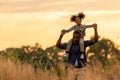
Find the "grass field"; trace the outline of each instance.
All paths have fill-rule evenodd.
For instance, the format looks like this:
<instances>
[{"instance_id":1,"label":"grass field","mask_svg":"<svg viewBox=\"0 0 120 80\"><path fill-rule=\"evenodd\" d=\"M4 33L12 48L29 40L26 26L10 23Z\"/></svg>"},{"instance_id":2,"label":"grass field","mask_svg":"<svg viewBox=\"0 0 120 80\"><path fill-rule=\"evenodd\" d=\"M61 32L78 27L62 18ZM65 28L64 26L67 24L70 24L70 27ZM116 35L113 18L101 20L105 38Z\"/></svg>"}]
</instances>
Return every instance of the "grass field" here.
<instances>
[{"instance_id":1,"label":"grass field","mask_svg":"<svg viewBox=\"0 0 120 80\"><path fill-rule=\"evenodd\" d=\"M60 80L60 79L57 75L55 70L53 69L50 70L52 71L46 70L37 69L35 73L35 71L34 68L30 65L26 63L22 64L19 62L14 62L8 59L9 60L4 59L0 59L0 80ZM86 68L86 76L85 74L86 80L120 80L120 66L119 68L120 64L118 63L114 63L116 64L112 65L108 68L103 69L101 65L98 63L97 65L89 66ZM61 80L67 80L67 77L65 67L62 63L60 66Z\"/></svg>"}]
</instances>

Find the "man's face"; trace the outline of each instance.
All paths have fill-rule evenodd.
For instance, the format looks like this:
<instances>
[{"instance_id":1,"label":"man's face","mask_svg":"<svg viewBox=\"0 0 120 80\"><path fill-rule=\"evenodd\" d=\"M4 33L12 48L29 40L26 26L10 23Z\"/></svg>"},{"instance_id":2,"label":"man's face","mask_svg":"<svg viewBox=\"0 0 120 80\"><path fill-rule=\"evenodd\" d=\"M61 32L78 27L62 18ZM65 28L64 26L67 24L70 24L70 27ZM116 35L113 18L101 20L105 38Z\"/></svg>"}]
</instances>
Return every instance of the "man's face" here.
<instances>
[{"instance_id":1,"label":"man's face","mask_svg":"<svg viewBox=\"0 0 120 80\"><path fill-rule=\"evenodd\" d=\"M82 21L79 17L76 17L75 20L76 24L80 25Z\"/></svg>"},{"instance_id":2,"label":"man's face","mask_svg":"<svg viewBox=\"0 0 120 80\"><path fill-rule=\"evenodd\" d=\"M73 43L75 44L79 44L80 34L73 34Z\"/></svg>"}]
</instances>

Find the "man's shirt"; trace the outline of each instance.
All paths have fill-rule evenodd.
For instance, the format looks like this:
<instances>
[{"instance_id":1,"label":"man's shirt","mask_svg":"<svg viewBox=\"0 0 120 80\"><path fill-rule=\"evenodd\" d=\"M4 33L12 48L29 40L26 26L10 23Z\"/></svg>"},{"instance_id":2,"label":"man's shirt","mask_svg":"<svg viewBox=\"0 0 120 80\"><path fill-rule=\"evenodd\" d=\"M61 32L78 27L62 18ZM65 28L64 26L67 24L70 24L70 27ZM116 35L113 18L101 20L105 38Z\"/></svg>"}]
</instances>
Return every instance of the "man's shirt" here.
<instances>
[{"instance_id":1,"label":"man's shirt","mask_svg":"<svg viewBox=\"0 0 120 80\"><path fill-rule=\"evenodd\" d=\"M84 66L85 66L85 65L87 61L86 57L86 53L85 50L86 52L86 47L93 45L95 43L91 40L86 40L88 41L84 41L84 53L80 52L80 48L79 44L72 44L70 49L69 52L68 63L73 65L74 66L78 68L80 68ZM67 43L62 43L64 44L61 44L58 48L62 49L66 49L67 45ZM77 65L76 63L77 61Z\"/></svg>"}]
</instances>

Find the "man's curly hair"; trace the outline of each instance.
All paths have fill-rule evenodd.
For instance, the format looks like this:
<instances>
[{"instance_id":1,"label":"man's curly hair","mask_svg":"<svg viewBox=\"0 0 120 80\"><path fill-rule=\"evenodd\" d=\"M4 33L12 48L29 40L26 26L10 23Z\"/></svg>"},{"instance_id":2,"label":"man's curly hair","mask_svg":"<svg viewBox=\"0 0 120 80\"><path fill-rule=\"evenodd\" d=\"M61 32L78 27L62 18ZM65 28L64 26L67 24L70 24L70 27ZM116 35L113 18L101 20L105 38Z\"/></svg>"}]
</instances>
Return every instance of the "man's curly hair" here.
<instances>
[{"instance_id":1,"label":"man's curly hair","mask_svg":"<svg viewBox=\"0 0 120 80\"><path fill-rule=\"evenodd\" d=\"M69 19L73 22L75 22L75 18L78 17L81 19L84 19L85 18L85 14L81 12L82 13L80 13L76 16L77 15L72 15L71 19Z\"/></svg>"}]
</instances>

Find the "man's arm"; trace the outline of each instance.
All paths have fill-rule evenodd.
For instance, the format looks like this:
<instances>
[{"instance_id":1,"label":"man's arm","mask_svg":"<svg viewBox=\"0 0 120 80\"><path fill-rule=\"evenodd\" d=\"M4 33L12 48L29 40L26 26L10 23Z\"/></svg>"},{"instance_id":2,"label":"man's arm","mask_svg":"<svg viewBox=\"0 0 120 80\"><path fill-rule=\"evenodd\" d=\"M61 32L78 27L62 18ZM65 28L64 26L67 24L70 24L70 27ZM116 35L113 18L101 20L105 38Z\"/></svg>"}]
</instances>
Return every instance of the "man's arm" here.
<instances>
[{"instance_id":1,"label":"man's arm","mask_svg":"<svg viewBox=\"0 0 120 80\"><path fill-rule=\"evenodd\" d=\"M57 39L56 47L59 47L61 45L61 41L63 37L63 36L65 33L61 31L61 33L58 40Z\"/></svg>"},{"instance_id":2,"label":"man's arm","mask_svg":"<svg viewBox=\"0 0 120 80\"><path fill-rule=\"evenodd\" d=\"M94 36L92 40L94 43L98 42L98 34L97 29L97 25L94 25L93 29L94 27Z\"/></svg>"}]
</instances>

